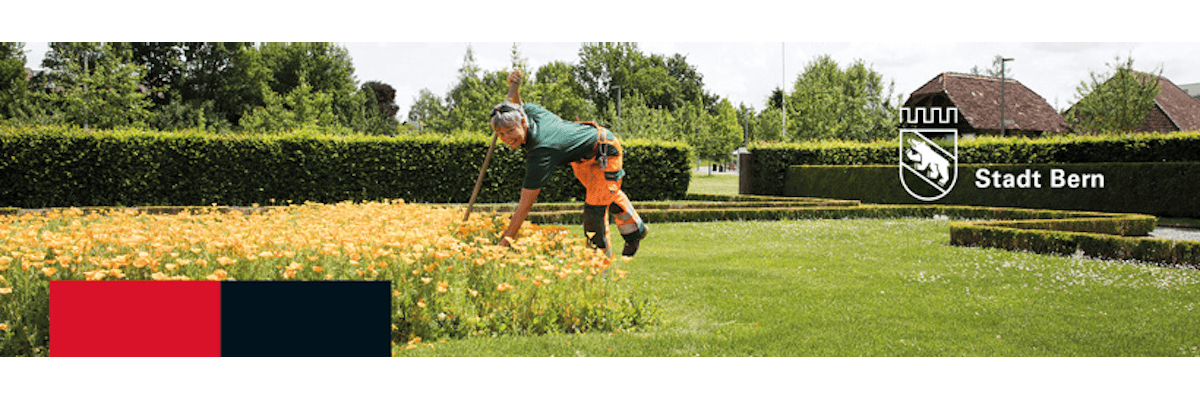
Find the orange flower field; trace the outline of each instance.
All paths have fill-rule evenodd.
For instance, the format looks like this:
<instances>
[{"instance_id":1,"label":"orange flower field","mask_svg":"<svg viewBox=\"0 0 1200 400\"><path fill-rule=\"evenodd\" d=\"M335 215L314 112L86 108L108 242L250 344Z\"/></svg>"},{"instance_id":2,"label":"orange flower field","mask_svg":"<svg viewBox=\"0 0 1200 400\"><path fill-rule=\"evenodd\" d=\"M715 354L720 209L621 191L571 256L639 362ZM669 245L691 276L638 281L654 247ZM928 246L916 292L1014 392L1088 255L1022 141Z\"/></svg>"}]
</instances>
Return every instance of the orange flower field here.
<instances>
[{"instance_id":1,"label":"orange flower field","mask_svg":"<svg viewBox=\"0 0 1200 400\"><path fill-rule=\"evenodd\" d=\"M389 202L292 205L240 211L205 208L187 209L176 214L148 214L132 209L89 212L74 208L0 217L0 356L43 355L48 353L48 281L57 280L391 280L393 287L393 338L399 349L421 346L438 339L515 334L631 329L652 322L651 303L637 299L625 280L624 264L586 247L582 237L563 228L526 225L512 249L495 246L510 216L497 214L475 214L464 224L460 207L414 205L398 200Z\"/></svg>"}]
</instances>

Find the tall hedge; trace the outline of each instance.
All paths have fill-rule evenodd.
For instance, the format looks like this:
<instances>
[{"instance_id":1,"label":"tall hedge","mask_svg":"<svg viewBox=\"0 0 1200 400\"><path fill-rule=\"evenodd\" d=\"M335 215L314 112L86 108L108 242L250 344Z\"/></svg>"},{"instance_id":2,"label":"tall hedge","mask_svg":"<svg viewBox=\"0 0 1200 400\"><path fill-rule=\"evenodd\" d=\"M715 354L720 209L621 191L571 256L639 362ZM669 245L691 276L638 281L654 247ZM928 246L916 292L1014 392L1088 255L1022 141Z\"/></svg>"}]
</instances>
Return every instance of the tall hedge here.
<instances>
[{"instance_id":1,"label":"tall hedge","mask_svg":"<svg viewBox=\"0 0 1200 400\"><path fill-rule=\"evenodd\" d=\"M1200 162L1159 162L1153 163L1016 164L958 164L958 179L950 192L935 203L946 204L1112 212L1128 212L1177 217L1200 218L1200 171ZM899 165L866 165L862 166L794 166L789 169L784 194L789 196L834 198L859 200L866 203L903 204L922 203L907 192L900 182ZM978 188L976 172L985 168L990 172L1018 176L1028 171L1040 174L1040 188L995 188L990 178L986 188ZM1101 174L1105 180L1103 188L1052 188L1050 173L1055 168L1070 174ZM910 189L918 191L929 186L918 179L909 177Z\"/></svg>"},{"instance_id":2,"label":"tall hedge","mask_svg":"<svg viewBox=\"0 0 1200 400\"><path fill-rule=\"evenodd\" d=\"M1184 132L1128 135L1088 136L1069 135L1041 138L1017 138L987 137L959 140L959 163L998 164L1044 164L1154 162L1200 162L1200 132ZM873 164L898 165L899 150L898 139L868 143L854 142L777 143L755 144L751 145L753 179L750 187L755 195L783 195L786 172L791 165L869 165Z\"/></svg>"},{"instance_id":3,"label":"tall hedge","mask_svg":"<svg viewBox=\"0 0 1200 400\"><path fill-rule=\"evenodd\" d=\"M193 131L161 132L133 130L89 131L68 127L0 127L0 206L31 208L71 206L218 205L245 205L311 201L324 203L402 198L409 202L467 203L491 138L419 136L386 137L370 136L335 136L305 130L272 136L223 136ZM684 198L690 177L690 146L676 143L633 140L622 145L627 149L625 190L633 200L667 200ZM524 169L524 151L510 149L498 142L477 202L510 202L518 200ZM584 191L567 166L555 173L539 197L541 202L582 200Z\"/></svg>"}]
</instances>

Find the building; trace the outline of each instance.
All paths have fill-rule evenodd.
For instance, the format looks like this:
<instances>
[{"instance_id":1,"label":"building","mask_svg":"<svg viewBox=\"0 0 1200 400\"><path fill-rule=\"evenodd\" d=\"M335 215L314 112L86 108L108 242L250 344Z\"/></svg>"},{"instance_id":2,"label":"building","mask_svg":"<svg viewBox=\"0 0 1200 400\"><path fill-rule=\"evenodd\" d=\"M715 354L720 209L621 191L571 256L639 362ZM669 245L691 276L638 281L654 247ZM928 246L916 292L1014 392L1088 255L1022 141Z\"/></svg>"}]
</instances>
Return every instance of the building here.
<instances>
[{"instance_id":1,"label":"building","mask_svg":"<svg viewBox=\"0 0 1200 400\"><path fill-rule=\"evenodd\" d=\"M960 117L955 127L964 138L979 135L1000 135L1001 101L1001 79L996 77L947 72L940 74L912 93L905 103L904 107L957 107ZM1006 78L1004 82L1004 117L1006 121L1005 135L1039 136L1047 132L1062 133L1071 131L1063 117L1042 97L1014 79Z\"/></svg>"}]
</instances>

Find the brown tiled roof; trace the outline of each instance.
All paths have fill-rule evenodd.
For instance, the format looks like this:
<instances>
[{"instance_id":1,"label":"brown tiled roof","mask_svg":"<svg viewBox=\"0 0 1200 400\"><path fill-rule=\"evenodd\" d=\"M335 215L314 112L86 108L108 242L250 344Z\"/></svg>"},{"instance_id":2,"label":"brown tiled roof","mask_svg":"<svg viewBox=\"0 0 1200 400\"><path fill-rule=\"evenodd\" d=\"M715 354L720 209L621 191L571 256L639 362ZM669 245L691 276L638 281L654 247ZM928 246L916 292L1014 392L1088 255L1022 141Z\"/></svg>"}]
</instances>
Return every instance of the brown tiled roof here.
<instances>
[{"instance_id":1,"label":"brown tiled roof","mask_svg":"<svg viewBox=\"0 0 1200 400\"><path fill-rule=\"evenodd\" d=\"M1190 96L1168 79L1160 76L1159 81L1160 92L1155 99L1156 104L1179 130L1188 131L1200 130L1200 101Z\"/></svg>"},{"instance_id":2,"label":"brown tiled roof","mask_svg":"<svg viewBox=\"0 0 1200 400\"><path fill-rule=\"evenodd\" d=\"M1001 78L948 72L940 74L912 93L906 105L938 93L944 93L959 110L972 128L979 129L1000 130ZM1006 78L1004 86L1005 119L1013 121L1005 127L1010 130L1061 132L1068 132L1069 128L1062 116L1040 96L1014 79Z\"/></svg>"}]
</instances>

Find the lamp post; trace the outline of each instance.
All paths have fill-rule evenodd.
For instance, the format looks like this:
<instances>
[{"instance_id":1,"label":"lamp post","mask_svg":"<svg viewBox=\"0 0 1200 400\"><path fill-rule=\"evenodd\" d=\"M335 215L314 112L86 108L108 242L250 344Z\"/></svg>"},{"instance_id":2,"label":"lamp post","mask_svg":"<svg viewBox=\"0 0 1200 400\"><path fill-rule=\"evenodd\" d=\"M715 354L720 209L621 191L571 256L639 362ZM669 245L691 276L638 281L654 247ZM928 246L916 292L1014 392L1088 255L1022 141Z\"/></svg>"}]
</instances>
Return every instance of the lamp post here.
<instances>
[{"instance_id":1,"label":"lamp post","mask_svg":"<svg viewBox=\"0 0 1200 400\"><path fill-rule=\"evenodd\" d=\"M1005 126L1006 128L1005 114L1005 62L1014 61L1014 58L1001 58L1001 107L1000 120L1001 124L1000 135L1003 136L1005 135Z\"/></svg>"},{"instance_id":2,"label":"lamp post","mask_svg":"<svg viewBox=\"0 0 1200 400\"><path fill-rule=\"evenodd\" d=\"M618 118L616 128L616 132L620 132L621 112L621 86L614 86L618 92L617 115Z\"/></svg>"}]
</instances>

